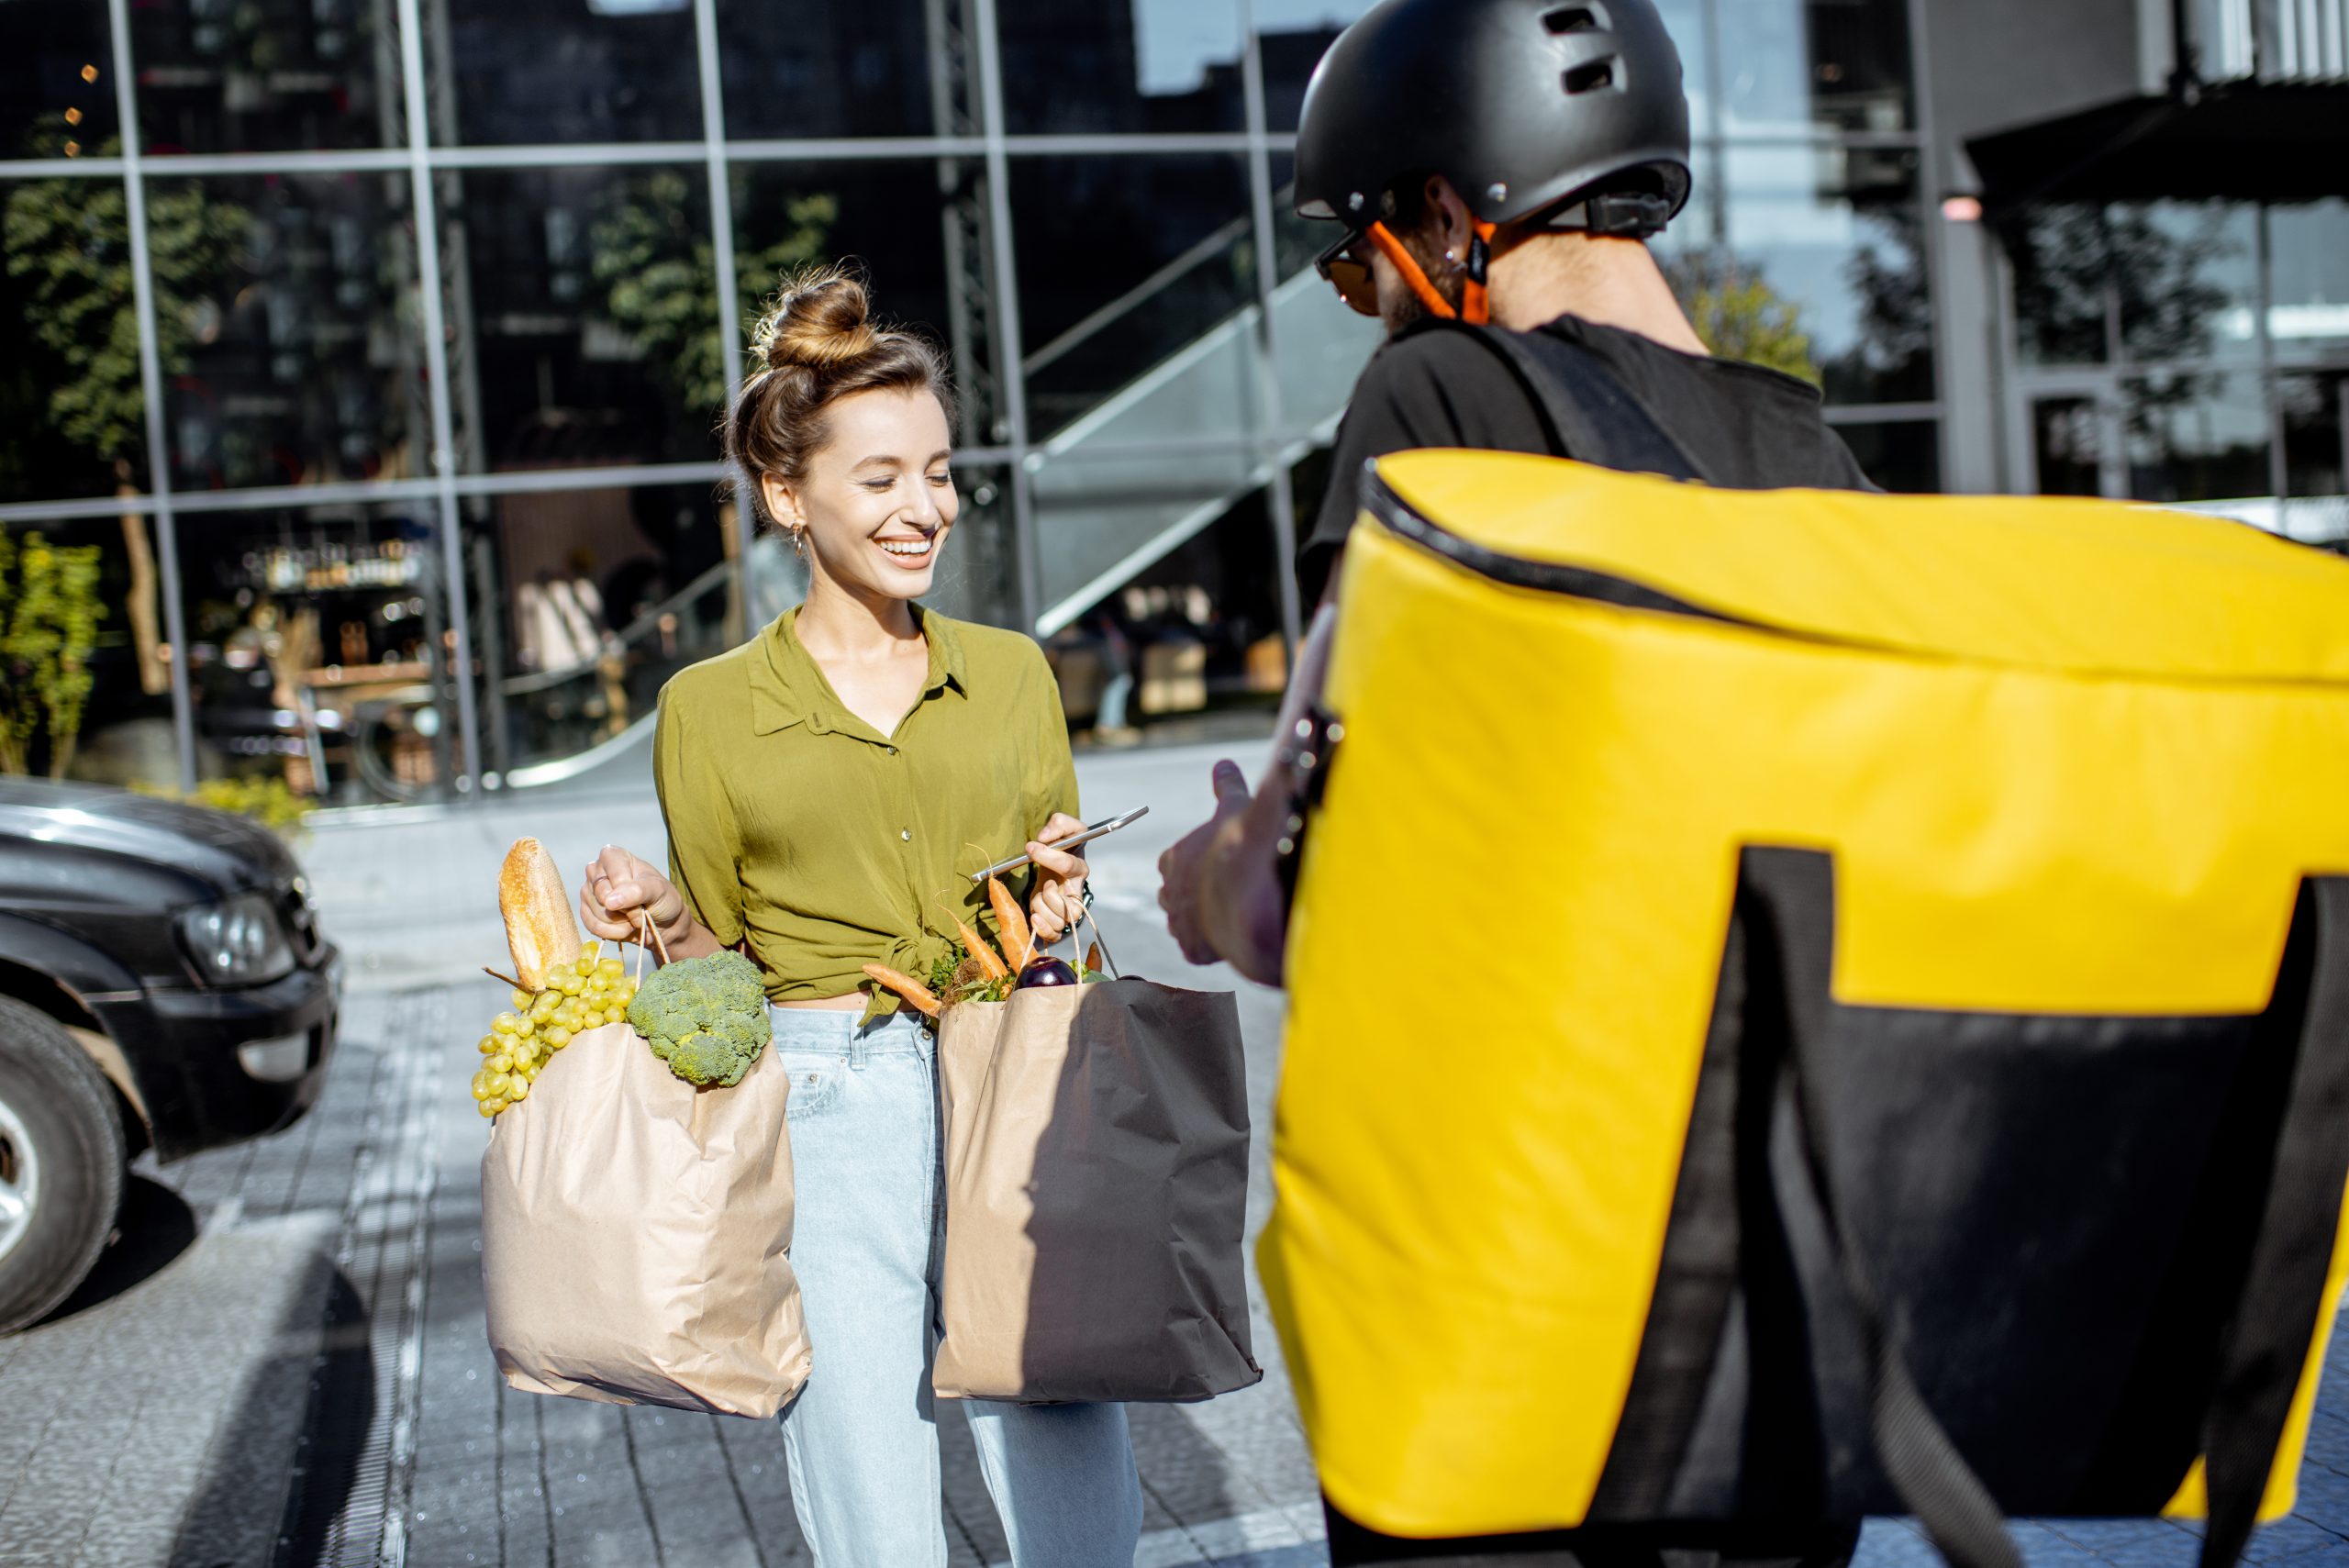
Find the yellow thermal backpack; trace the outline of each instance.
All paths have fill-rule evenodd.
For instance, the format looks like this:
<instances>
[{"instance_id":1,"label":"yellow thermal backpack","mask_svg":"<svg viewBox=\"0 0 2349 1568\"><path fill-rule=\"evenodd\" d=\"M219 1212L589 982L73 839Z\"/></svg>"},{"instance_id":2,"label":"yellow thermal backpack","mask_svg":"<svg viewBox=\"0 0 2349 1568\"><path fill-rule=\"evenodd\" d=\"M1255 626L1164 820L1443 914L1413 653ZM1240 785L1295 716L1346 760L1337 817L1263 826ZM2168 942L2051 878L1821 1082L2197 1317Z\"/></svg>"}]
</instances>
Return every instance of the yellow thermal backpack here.
<instances>
[{"instance_id":1,"label":"yellow thermal backpack","mask_svg":"<svg viewBox=\"0 0 2349 1568\"><path fill-rule=\"evenodd\" d=\"M1276 1206L1259 1254L1314 1456L1333 1505L1375 1531L1424 1540L1635 1521L1832 1520L1914 1512L1955 1562L2016 1562L1999 1516L2209 1515L2205 1564L2232 1563L2257 1518L2288 1512L2349 1245L2349 563L2221 520L2093 501L1722 491L1531 456L1423 450L1379 462L1345 555L1324 740L1286 956L1291 1010L1275 1144Z\"/></svg>"}]
</instances>

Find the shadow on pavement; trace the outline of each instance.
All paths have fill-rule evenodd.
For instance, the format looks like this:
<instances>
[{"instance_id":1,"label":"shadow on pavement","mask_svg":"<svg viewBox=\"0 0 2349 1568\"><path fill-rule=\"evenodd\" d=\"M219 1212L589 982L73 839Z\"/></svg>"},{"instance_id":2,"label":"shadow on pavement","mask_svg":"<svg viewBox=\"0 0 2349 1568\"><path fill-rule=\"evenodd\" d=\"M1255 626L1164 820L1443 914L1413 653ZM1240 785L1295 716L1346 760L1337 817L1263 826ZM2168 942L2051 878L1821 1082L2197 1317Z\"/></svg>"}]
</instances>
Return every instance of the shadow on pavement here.
<instances>
[{"instance_id":1,"label":"shadow on pavement","mask_svg":"<svg viewBox=\"0 0 2349 1568\"><path fill-rule=\"evenodd\" d=\"M149 1178L132 1173L126 1183L116 1240L104 1251L87 1279L43 1321L57 1323L119 1296L162 1272L195 1243L199 1230L195 1213L178 1193Z\"/></svg>"},{"instance_id":2,"label":"shadow on pavement","mask_svg":"<svg viewBox=\"0 0 2349 1568\"><path fill-rule=\"evenodd\" d=\"M257 1334L271 1334L274 1351L256 1363L239 1405L220 1428L174 1543L168 1568L317 1568L344 1560L345 1507L353 1495L378 1396L367 1308L349 1278L323 1255L314 1255L311 1266L324 1274L322 1288L299 1290L284 1321L254 1327ZM380 1518L357 1520L366 1562L374 1562Z\"/></svg>"}]
</instances>

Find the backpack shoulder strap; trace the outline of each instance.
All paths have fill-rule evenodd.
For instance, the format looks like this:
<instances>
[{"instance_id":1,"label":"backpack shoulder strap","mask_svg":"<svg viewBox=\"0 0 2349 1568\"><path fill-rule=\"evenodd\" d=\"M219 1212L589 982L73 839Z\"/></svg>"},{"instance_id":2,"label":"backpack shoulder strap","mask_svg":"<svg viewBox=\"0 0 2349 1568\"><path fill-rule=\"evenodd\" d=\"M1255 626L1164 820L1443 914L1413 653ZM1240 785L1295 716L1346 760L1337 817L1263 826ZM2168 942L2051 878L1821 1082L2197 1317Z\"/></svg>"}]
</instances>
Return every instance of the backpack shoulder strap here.
<instances>
[{"instance_id":1,"label":"backpack shoulder strap","mask_svg":"<svg viewBox=\"0 0 2349 1568\"><path fill-rule=\"evenodd\" d=\"M1547 330L1520 333L1488 326L1473 326L1454 320L1431 324L1470 335L1507 364L1542 415L1556 453L1620 471L1651 473L1675 480L1700 480L1706 477L1684 450L1602 361L1580 346Z\"/></svg>"}]
</instances>

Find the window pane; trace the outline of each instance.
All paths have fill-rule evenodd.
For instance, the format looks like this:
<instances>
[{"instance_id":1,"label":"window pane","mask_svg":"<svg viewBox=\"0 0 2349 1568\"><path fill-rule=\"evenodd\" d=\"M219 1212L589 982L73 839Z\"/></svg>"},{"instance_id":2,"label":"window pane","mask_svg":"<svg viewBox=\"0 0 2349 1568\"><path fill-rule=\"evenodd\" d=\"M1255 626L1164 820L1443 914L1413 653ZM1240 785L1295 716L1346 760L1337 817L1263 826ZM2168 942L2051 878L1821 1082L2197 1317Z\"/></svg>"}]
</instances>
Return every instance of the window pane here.
<instances>
[{"instance_id":1,"label":"window pane","mask_svg":"<svg viewBox=\"0 0 2349 1568\"><path fill-rule=\"evenodd\" d=\"M2274 493L2268 464L2270 420L2255 375L2165 373L2124 381L2131 495L2137 499L2160 502L2209 500L2268 495Z\"/></svg>"},{"instance_id":2,"label":"window pane","mask_svg":"<svg viewBox=\"0 0 2349 1568\"><path fill-rule=\"evenodd\" d=\"M2102 411L2097 399L2084 395L2037 399L2032 406L2034 453L2038 492L2044 495L2096 496L2103 494L2104 426Z\"/></svg>"},{"instance_id":3,"label":"window pane","mask_svg":"<svg viewBox=\"0 0 2349 1568\"><path fill-rule=\"evenodd\" d=\"M1869 478L1885 490L1905 494L1932 494L1940 491L1939 423L1932 419L1874 424L1837 425L1836 433L1845 441Z\"/></svg>"},{"instance_id":4,"label":"window pane","mask_svg":"<svg viewBox=\"0 0 2349 1568\"><path fill-rule=\"evenodd\" d=\"M1268 127L1277 131L1296 128L1305 90L1315 67L1340 32L1369 8L1368 0L1253 0L1252 10L1263 63Z\"/></svg>"},{"instance_id":5,"label":"window pane","mask_svg":"<svg viewBox=\"0 0 2349 1568\"><path fill-rule=\"evenodd\" d=\"M1116 440L1255 432L1260 405L1253 334L1255 244L1243 161L1234 156L1021 158L1010 169L1030 433L1041 439L1097 411L1104 423L1091 439Z\"/></svg>"},{"instance_id":6,"label":"window pane","mask_svg":"<svg viewBox=\"0 0 2349 1568\"><path fill-rule=\"evenodd\" d=\"M23 556L37 544L47 548L64 595L96 613L85 657L92 687L64 752L64 776L106 784L166 785L176 783L177 766L168 689L168 651L161 645L161 604L152 522L133 513L119 517L13 520L0 524L0 536L14 547L12 562L0 571L0 581L12 589L21 583ZM60 760L47 733L51 710L36 696L36 731L16 765L46 775ZM11 651L36 666L53 657L35 649Z\"/></svg>"},{"instance_id":7,"label":"window pane","mask_svg":"<svg viewBox=\"0 0 2349 1568\"><path fill-rule=\"evenodd\" d=\"M72 178L0 182L0 501L50 500L109 495L124 484L143 489L147 484L143 397L138 362L126 196L119 179ZM166 258L184 256L178 235L151 235L159 273ZM167 305L184 301L181 284L158 284Z\"/></svg>"},{"instance_id":8,"label":"window pane","mask_svg":"<svg viewBox=\"0 0 2349 1568\"><path fill-rule=\"evenodd\" d=\"M1040 462L1032 485L1043 590L1041 628L1047 634L1077 618L1153 562L1186 543L1246 498L1268 478L1269 463L1242 450L1186 449L1167 452L1064 458Z\"/></svg>"},{"instance_id":9,"label":"window pane","mask_svg":"<svg viewBox=\"0 0 2349 1568\"><path fill-rule=\"evenodd\" d=\"M1046 644L1074 740L1077 745L1126 745L1144 737L1162 742L1230 732L1201 728L1204 714L1275 710L1285 684L1286 652L1281 628L1278 583L1286 564L1277 561L1265 490L1243 494L1196 534L1148 564L1051 637Z\"/></svg>"},{"instance_id":10,"label":"window pane","mask_svg":"<svg viewBox=\"0 0 2349 1568\"><path fill-rule=\"evenodd\" d=\"M1384 336L1378 321L1352 311L1313 267L1314 258L1342 231L1336 222L1302 219L1294 213L1292 196L1293 159L1284 152L1273 155L1274 212L1279 282L1274 293L1274 357L1281 393L1283 428L1290 434L1308 439L1330 439L1364 364Z\"/></svg>"},{"instance_id":11,"label":"window pane","mask_svg":"<svg viewBox=\"0 0 2349 1568\"><path fill-rule=\"evenodd\" d=\"M2277 355L2289 361L2349 352L2349 203L2335 199L2308 206L2270 209L2273 296L2270 328Z\"/></svg>"},{"instance_id":12,"label":"window pane","mask_svg":"<svg viewBox=\"0 0 2349 1568\"><path fill-rule=\"evenodd\" d=\"M175 275L178 301L158 315L169 382L165 406L176 489L196 489L420 476L430 473L422 349L413 321L417 267L406 214L405 175L332 174L153 180L149 186L150 235L169 235L197 265L158 266L158 276Z\"/></svg>"},{"instance_id":13,"label":"window pane","mask_svg":"<svg viewBox=\"0 0 2349 1568\"><path fill-rule=\"evenodd\" d=\"M1240 64L1244 53L1238 0L1024 0L997 11L1008 131L1013 134L1192 132L1243 129L1245 116Z\"/></svg>"},{"instance_id":14,"label":"window pane","mask_svg":"<svg viewBox=\"0 0 2349 1568\"><path fill-rule=\"evenodd\" d=\"M454 693L448 684L449 619L429 501L365 506L181 516L177 525L201 773L275 782L323 804L346 805L447 798L461 754Z\"/></svg>"},{"instance_id":15,"label":"window pane","mask_svg":"<svg viewBox=\"0 0 2349 1568\"><path fill-rule=\"evenodd\" d=\"M106 6L85 0L12 0L0 7L0 158L65 157L111 151L119 129Z\"/></svg>"},{"instance_id":16,"label":"window pane","mask_svg":"<svg viewBox=\"0 0 2349 1568\"><path fill-rule=\"evenodd\" d=\"M2334 373L2322 375L2299 375L2281 378L2279 387L2285 424L2288 496L2284 520L2285 531L2297 539L2336 543L2349 537L2349 377Z\"/></svg>"},{"instance_id":17,"label":"window pane","mask_svg":"<svg viewBox=\"0 0 2349 1568\"><path fill-rule=\"evenodd\" d=\"M965 445L987 441L996 404L988 337L990 315L983 290L988 261L984 228L983 166L974 161L930 161L735 164L731 174L742 317L754 321L785 271L837 258L852 258L864 270L875 318L917 329L950 350L964 421L959 438ZM949 278L949 250L961 262Z\"/></svg>"},{"instance_id":18,"label":"window pane","mask_svg":"<svg viewBox=\"0 0 2349 1568\"><path fill-rule=\"evenodd\" d=\"M2027 363L2101 363L2113 357L2115 331L2128 357L2140 362L2220 358L2254 359L2257 354L2254 314L2256 294L2254 210L2242 205L2119 204L2107 206L2065 205L2033 215L2014 254L2021 349Z\"/></svg>"},{"instance_id":19,"label":"window pane","mask_svg":"<svg viewBox=\"0 0 2349 1568\"><path fill-rule=\"evenodd\" d=\"M465 6L452 21L442 6L426 6L432 70L448 72L451 91L435 103L434 140L440 143L507 144L700 139L702 129L694 25L689 0L499 0L499 4Z\"/></svg>"},{"instance_id":20,"label":"window pane","mask_svg":"<svg viewBox=\"0 0 2349 1568\"><path fill-rule=\"evenodd\" d=\"M766 0L718 0L717 12L727 135L740 139L930 134L933 128L932 85L933 56L940 43L925 35L927 8L920 0L876 0L854 6L782 6Z\"/></svg>"},{"instance_id":21,"label":"window pane","mask_svg":"<svg viewBox=\"0 0 2349 1568\"><path fill-rule=\"evenodd\" d=\"M145 0L132 8L140 132L150 153L309 150L395 145L406 139L398 45L390 6L369 0L240 0L231 6L214 0Z\"/></svg>"},{"instance_id":22,"label":"window pane","mask_svg":"<svg viewBox=\"0 0 2349 1568\"><path fill-rule=\"evenodd\" d=\"M718 453L713 428L725 402L718 300L702 168L640 167L612 170L478 171L439 177L450 274L449 320L458 344L451 367L462 468L467 472L711 460Z\"/></svg>"},{"instance_id":23,"label":"window pane","mask_svg":"<svg viewBox=\"0 0 2349 1568\"><path fill-rule=\"evenodd\" d=\"M1799 132L1817 128L1882 132L1905 130L1909 125L1910 61L1904 0L1712 0L1720 42L1725 128L1731 135Z\"/></svg>"},{"instance_id":24,"label":"window pane","mask_svg":"<svg viewBox=\"0 0 2349 1568\"><path fill-rule=\"evenodd\" d=\"M1822 384L1831 405L1922 400L1934 396L1931 304L1922 261L1912 151L1731 146L1727 154L1729 251L1709 258L1700 301L1717 351L1769 363Z\"/></svg>"},{"instance_id":25,"label":"window pane","mask_svg":"<svg viewBox=\"0 0 2349 1568\"><path fill-rule=\"evenodd\" d=\"M484 765L510 786L553 781L568 761L646 722L655 710L659 688L678 669L739 643L758 617L741 603L731 495L713 485L607 486L470 498L465 507L474 648L482 664ZM770 539L753 555L769 567L777 544Z\"/></svg>"}]
</instances>

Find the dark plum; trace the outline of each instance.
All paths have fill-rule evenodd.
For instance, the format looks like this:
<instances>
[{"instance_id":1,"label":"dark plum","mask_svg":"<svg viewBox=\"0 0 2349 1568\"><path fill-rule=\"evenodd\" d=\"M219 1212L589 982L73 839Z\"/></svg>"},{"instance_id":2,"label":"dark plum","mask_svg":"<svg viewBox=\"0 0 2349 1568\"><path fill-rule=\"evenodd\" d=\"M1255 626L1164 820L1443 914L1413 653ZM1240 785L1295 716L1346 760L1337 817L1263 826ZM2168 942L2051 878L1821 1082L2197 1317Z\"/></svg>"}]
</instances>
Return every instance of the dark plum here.
<instances>
[{"instance_id":1,"label":"dark plum","mask_svg":"<svg viewBox=\"0 0 2349 1568\"><path fill-rule=\"evenodd\" d=\"M1075 985L1078 982L1076 973L1066 962L1050 955L1038 955L1021 970L1016 988L1060 986Z\"/></svg>"}]
</instances>

